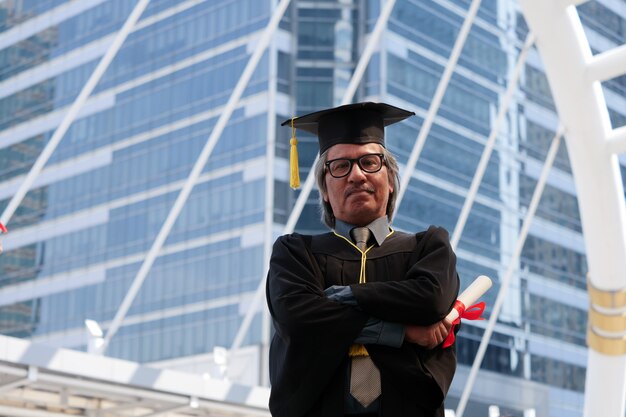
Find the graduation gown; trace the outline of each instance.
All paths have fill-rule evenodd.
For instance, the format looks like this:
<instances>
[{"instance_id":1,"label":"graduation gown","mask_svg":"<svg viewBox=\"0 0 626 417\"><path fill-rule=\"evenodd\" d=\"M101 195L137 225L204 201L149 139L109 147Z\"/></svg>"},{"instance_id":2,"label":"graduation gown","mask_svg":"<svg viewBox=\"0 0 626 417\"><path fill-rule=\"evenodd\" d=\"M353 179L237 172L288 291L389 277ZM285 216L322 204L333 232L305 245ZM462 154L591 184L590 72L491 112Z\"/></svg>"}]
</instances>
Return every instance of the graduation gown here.
<instances>
[{"instance_id":1,"label":"graduation gown","mask_svg":"<svg viewBox=\"0 0 626 417\"><path fill-rule=\"evenodd\" d=\"M272 385L269 406L273 417L322 416L326 417L343 416L346 372L350 362L347 352L370 316L387 321L425 326L442 320L451 309L458 294L459 281L456 269L456 258L450 246L448 234L444 229L431 226L427 231L411 234L394 231L382 244L369 250L366 255L366 283L358 284L362 253L342 238L332 233L313 236L294 234L282 236L274 243L266 289L267 301L275 329L270 349L270 381ZM405 341L399 349L375 344L365 346L380 371L382 392L380 410L381 417L439 417L444 415L443 402L456 368L455 346L445 349L439 347L429 350ZM354 307L329 300L322 291L333 285L350 285L359 307Z\"/></svg>"}]
</instances>

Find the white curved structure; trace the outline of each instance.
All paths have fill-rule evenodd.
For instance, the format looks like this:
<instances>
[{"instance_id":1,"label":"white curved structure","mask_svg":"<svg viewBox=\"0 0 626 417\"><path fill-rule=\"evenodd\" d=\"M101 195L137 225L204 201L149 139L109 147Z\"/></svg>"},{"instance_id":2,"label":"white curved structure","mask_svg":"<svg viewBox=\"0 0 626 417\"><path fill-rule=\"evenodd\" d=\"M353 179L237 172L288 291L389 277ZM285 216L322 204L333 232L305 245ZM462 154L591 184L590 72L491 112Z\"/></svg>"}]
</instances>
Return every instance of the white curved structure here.
<instances>
[{"instance_id":1,"label":"white curved structure","mask_svg":"<svg viewBox=\"0 0 626 417\"><path fill-rule=\"evenodd\" d=\"M179 417L202 416L223 417L271 417L267 407L270 388L242 385L197 374L146 366L134 362L89 354L72 350L55 348L21 339L0 335L0 415L18 417L65 417L72 416L123 417L139 416L148 417Z\"/></svg>"},{"instance_id":2,"label":"white curved structure","mask_svg":"<svg viewBox=\"0 0 626 417\"><path fill-rule=\"evenodd\" d=\"M584 1L566 0L520 0L527 23L536 37L536 45L542 57L558 113L566 132L565 136L576 185L589 268L588 284L590 301L588 338L589 352L586 383L584 417L623 417L625 412L626 378L626 259L626 207L617 154L626 151L626 128L612 129L605 100L600 82L626 74L626 45L593 57L575 7Z\"/></svg>"}]
</instances>

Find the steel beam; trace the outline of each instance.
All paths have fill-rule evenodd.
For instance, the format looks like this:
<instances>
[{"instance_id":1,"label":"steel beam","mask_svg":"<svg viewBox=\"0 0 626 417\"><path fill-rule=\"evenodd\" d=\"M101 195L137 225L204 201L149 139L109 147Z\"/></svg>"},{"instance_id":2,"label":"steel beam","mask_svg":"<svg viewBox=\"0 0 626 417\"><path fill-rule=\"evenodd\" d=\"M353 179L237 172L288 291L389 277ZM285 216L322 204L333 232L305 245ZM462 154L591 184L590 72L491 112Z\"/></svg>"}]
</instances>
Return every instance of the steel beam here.
<instances>
[{"instance_id":1,"label":"steel beam","mask_svg":"<svg viewBox=\"0 0 626 417\"><path fill-rule=\"evenodd\" d=\"M609 145L608 139L612 131L606 103L600 84L594 78L603 79L607 74L616 75L616 69L610 60L594 59L576 9L557 2L547 2L543 0L520 0L521 7L529 27L536 37L537 48L541 56L561 123L565 126L567 146L576 187L589 270L588 281L590 287L609 296L618 293L626 287L626 208L618 158ZM619 333L611 337L597 333L588 340L589 350L585 389L584 417L623 417L625 413L626 385L626 344L622 344L621 350L615 350L613 340L620 338ZM622 74L626 72L626 61L622 61L620 66ZM589 73L606 75L588 76ZM621 50L614 53L622 57ZM626 305L618 306L623 311Z\"/></svg>"}]
</instances>

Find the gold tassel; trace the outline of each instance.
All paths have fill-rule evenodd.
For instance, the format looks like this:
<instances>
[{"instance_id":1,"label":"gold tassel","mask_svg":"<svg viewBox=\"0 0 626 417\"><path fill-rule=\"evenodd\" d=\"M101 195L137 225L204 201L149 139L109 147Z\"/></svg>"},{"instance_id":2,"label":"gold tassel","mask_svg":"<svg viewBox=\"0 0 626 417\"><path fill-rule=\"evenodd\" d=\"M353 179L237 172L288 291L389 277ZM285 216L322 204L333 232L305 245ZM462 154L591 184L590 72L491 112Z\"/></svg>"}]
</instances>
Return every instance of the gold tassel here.
<instances>
[{"instance_id":1,"label":"gold tassel","mask_svg":"<svg viewBox=\"0 0 626 417\"><path fill-rule=\"evenodd\" d=\"M368 356L369 356L369 354L366 348L361 344L354 344L350 346L349 355L349 357Z\"/></svg>"},{"instance_id":2,"label":"gold tassel","mask_svg":"<svg viewBox=\"0 0 626 417\"><path fill-rule=\"evenodd\" d=\"M293 190L300 188L300 183L299 170L298 159L297 142L294 124L295 117L291 119L292 136L290 142L290 186Z\"/></svg>"}]
</instances>

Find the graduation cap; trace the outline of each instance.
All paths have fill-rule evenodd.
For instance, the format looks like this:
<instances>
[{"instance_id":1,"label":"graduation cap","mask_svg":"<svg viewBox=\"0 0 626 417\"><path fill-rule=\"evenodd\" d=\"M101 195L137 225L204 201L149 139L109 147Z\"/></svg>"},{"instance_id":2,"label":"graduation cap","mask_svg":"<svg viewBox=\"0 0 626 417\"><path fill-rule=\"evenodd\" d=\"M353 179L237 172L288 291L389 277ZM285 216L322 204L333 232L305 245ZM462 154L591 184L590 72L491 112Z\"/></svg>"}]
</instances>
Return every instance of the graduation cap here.
<instances>
[{"instance_id":1,"label":"graduation cap","mask_svg":"<svg viewBox=\"0 0 626 417\"><path fill-rule=\"evenodd\" d=\"M400 121L416 113L383 103L364 102L360 103L350 104L323 110L287 120L281 126L290 124L292 129L290 160L290 167L291 173L290 186L295 189L299 187L299 178L295 129L301 129L318 136L320 148L320 155L336 144L356 144L377 143L384 146L384 127Z\"/></svg>"}]
</instances>

